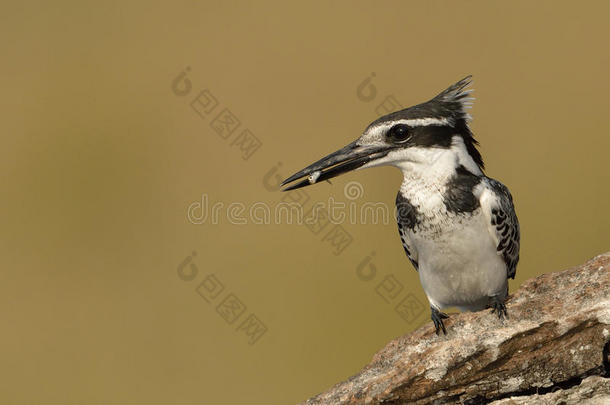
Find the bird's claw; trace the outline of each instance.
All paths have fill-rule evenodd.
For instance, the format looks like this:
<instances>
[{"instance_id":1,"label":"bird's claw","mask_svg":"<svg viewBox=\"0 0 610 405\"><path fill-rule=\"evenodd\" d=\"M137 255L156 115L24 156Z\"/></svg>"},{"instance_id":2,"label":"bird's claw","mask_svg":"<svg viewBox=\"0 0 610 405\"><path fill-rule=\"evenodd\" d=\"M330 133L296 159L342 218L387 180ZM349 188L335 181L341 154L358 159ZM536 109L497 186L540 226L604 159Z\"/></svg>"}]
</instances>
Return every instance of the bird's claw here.
<instances>
[{"instance_id":1,"label":"bird's claw","mask_svg":"<svg viewBox=\"0 0 610 405\"><path fill-rule=\"evenodd\" d=\"M444 325L443 320L448 318L448 315L440 311L433 307L431 307L431 318L434 324L436 334L439 335L441 330L442 330L445 335L447 334L446 329Z\"/></svg>"},{"instance_id":2,"label":"bird's claw","mask_svg":"<svg viewBox=\"0 0 610 405\"><path fill-rule=\"evenodd\" d=\"M491 313L497 313L499 319L501 320L505 318L508 319L508 315L507 311L506 306L502 300L500 300L497 296L494 296L490 297L490 301L491 299L490 307L492 308Z\"/></svg>"}]
</instances>

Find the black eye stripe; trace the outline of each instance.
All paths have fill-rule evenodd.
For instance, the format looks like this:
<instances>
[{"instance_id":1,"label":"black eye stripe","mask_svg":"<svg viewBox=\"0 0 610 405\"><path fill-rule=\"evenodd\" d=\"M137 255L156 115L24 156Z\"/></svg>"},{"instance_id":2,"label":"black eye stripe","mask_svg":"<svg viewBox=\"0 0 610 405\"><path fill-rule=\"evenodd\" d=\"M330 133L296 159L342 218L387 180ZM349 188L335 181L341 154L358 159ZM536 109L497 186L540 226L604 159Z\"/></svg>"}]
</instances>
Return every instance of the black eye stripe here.
<instances>
[{"instance_id":1,"label":"black eye stripe","mask_svg":"<svg viewBox=\"0 0 610 405\"><path fill-rule=\"evenodd\" d=\"M411 142L414 146L420 146L429 147L433 146L442 147L450 147L452 142L452 136L459 132L455 128L448 126L423 126L413 128L411 132L413 134Z\"/></svg>"},{"instance_id":2,"label":"black eye stripe","mask_svg":"<svg viewBox=\"0 0 610 405\"><path fill-rule=\"evenodd\" d=\"M449 125L437 125L411 126L404 124L397 124L388 129L385 135L388 141L394 144L408 144L414 146L422 146L427 147L431 146L446 147L450 147L453 135L460 133L457 129Z\"/></svg>"}]
</instances>

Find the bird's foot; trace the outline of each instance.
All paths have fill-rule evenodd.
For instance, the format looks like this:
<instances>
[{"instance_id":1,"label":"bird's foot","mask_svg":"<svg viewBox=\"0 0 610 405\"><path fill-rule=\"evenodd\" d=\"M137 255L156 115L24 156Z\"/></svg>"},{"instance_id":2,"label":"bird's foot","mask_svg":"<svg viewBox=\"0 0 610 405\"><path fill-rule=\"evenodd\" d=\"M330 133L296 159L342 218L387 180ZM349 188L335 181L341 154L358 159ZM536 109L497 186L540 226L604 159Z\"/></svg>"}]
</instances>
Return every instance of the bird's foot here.
<instances>
[{"instance_id":1,"label":"bird's foot","mask_svg":"<svg viewBox=\"0 0 610 405\"><path fill-rule=\"evenodd\" d=\"M444 325L443 320L448 318L448 315L444 313L433 307L431 307L431 318L434 324L437 336L440 332L441 329L446 336L446 329Z\"/></svg>"},{"instance_id":2,"label":"bird's foot","mask_svg":"<svg viewBox=\"0 0 610 405\"><path fill-rule=\"evenodd\" d=\"M493 296L489 297L490 301L489 305L492 309L491 313L497 313L499 319L501 320L504 318L508 319L508 315L506 307L504 302L497 296Z\"/></svg>"}]
</instances>

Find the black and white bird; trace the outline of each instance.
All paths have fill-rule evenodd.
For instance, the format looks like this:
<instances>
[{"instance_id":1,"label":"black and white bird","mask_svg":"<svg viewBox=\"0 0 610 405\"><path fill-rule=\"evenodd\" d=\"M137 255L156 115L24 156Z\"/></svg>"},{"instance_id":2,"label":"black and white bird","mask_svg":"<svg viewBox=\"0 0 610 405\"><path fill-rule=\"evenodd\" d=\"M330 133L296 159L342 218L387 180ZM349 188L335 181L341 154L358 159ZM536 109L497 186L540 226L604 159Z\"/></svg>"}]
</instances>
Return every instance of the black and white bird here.
<instances>
[{"instance_id":1,"label":"black and white bird","mask_svg":"<svg viewBox=\"0 0 610 405\"><path fill-rule=\"evenodd\" d=\"M508 278L514 278L519 257L520 230L511 195L506 186L484 174L484 163L468 123L470 117L466 110L472 103L471 90L466 89L472 80L469 75L427 102L386 115L372 122L358 139L287 178L283 185L302 179L287 187L284 191L302 187L337 176L352 170L387 165L395 166L402 171L404 178L396 199L398 229L405 252L419 274L420 281L430 303L431 315L437 335L441 329L446 335L443 308L455 307L462 311L477 311L490 307L501 319L508 314L504 303L508 293Z\"/></svg>"}]
</instances>

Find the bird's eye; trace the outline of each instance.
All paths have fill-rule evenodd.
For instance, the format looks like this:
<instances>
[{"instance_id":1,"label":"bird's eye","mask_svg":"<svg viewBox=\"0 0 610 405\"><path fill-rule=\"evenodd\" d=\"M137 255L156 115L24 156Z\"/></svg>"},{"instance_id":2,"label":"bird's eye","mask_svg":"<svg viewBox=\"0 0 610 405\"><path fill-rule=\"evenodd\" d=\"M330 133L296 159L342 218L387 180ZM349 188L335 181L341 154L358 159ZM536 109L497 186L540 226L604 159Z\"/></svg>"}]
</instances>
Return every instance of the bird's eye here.
<instances>
[{"instance_id":1,"label":"bird's eye","mask_svg":"<svg viewBox=\"0 0 610 405\"><path fill-rule=\"evenodd\" d=\"M410 127L401 123L390 128L386 135L392 143L402 143L407 141L411 137L410 131Z\"/></svg>"}]
</instances>

